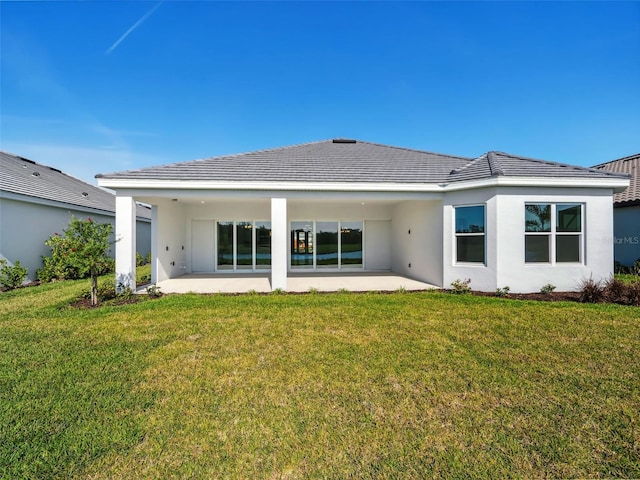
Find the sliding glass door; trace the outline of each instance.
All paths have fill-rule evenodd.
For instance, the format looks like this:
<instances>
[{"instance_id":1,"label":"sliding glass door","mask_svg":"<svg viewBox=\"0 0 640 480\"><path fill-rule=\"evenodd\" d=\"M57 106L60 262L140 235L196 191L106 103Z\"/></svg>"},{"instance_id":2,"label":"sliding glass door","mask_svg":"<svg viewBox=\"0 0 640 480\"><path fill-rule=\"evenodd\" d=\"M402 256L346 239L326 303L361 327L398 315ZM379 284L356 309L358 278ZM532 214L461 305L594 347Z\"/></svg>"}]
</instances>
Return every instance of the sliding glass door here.
<instances>
[{"instance_id":1,"label":"sliding glass door","mask_svg":"<svg viewBox=\"0 0 640 480\"><path fill-rule=\"evenodd\" d=\"M328 269L363 268L363 222L319 221L315 222L311 221L296 221L291 223L291 269Z\"/></svg>"},{"instance_id":2,"label":"sliding glass door","mask_svg":"<svg viewBox=\"0 0 640 480\"><path fill-rule=\"evenodd\" d=\"M233 222L218 222L217 229L217 266L218 270L229 270L234 268L234 257Z\"/></svg>"},{"instance_id":3,"label":"sliding glass door","mask_svg":"<svg viewBox=\"0 0 640 480\"><path fill-rule=\"evenodd\" d=\"M271 269L271 222L255 222L255 269Z\"/></svg>"},{"instance_id":4,"label":"sliding glass door","mask_svg":"<svg viewBox=\"0 0 640 480\"><path fill-rule=\"evenodd\" d=\"M341 222L341 255L340 262L343 267L362 268L363 266L363 222Z\"/></svg>"},{"instance_id":5,"label":"sliding glass door","mask_svg":"<svg viewBox=\"0 0 640 480\"><path fill-rule=\"evenodd\" d=\"M338 226L338 222L317 222L316 225L317 246L316 259L316 264L317 268L337 268L339 263L339 249Z\"/></svg>"},{"instance_id":6,"label":"sliding glass door","mask_svg":"<svg viewBox=\"0 0 640 480\"><path fill-rule=\"evenodd\" d=\"M253 226L251 222L236 222L236 269L253 269Z\"/></svg>"},{"instance_id":7,"label":"sliding glass door","mask_svg":"<svg viewBox=\"0 0 640 480\"><path fill-rule=\"evenodd\" d=\"M265 269L271 268L271 222L261 221L256 222L246 221L217 222L217 270L242 270Z\"/></svg>"}]
</instances>

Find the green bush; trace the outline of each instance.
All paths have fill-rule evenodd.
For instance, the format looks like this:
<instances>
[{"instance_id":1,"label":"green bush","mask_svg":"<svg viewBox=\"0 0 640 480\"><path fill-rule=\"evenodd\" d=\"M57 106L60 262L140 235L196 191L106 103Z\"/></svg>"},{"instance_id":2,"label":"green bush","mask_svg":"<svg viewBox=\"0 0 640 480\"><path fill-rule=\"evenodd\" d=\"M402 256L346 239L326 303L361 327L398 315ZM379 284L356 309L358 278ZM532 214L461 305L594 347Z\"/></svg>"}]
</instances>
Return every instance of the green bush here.
<instances>
[{"instance_id":1,"label":"green bush","mask_svg":"<svg viewBox=\"0 0 640 480\"><path fill-rule=\"evenodd\" d=\"M0 286L10 289L14 289L21 286L28 272L26 268L21 265L19 259L15 262L13 267L8 265L6 259L0 259Z\"/></svg>"},{"instance_id":2,"label":"green bush","mask_svg":"<svg viewBox=\"0 0 640 480\"><path fill-rule=\"evenodd\" d=\"M551 294L556 288L557 287L551 284L547 284L540 288L540 293L547 295L547 294Z\"/></svg>"}]
</instances>

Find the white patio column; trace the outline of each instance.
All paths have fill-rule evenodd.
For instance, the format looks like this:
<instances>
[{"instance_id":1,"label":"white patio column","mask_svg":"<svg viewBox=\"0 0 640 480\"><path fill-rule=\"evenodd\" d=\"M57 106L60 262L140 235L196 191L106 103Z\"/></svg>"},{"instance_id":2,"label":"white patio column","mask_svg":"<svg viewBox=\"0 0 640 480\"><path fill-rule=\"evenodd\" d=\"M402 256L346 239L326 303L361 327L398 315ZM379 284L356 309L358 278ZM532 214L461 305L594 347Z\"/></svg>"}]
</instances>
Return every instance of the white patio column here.
<instances>
[{"instance_id":1,"label":"white patio column","mask_svg":"<svg viewBox=\"0 0 640 480\"><path fill-rule=\"evenodd\" d=\"M153 204L151 207L151 282L154 284L158 282L158 221L159 223L158 206Z\"/></svg>"},{"instance_id":2,"label":"white patio column","mask_svg":"<svg viewBox=\"0 0 640 480\"><path fill-rule=\"evenodd\" d=\"M272 231L271 246L271 284L272 290L280 289L287 290L287 241L288 237L287 218L287 198L271 198L271 227Z\"/></svg>"},{"instance_id":3,"label":"white patio column","mask_svg":"<svg viewBox=\"0 0 640 480\"><path fill-rule=\"evenodd\" d=\"M136 206L133 197L125 196L116 196L116 225L115 229L116 273L116 289L128 288L135 292L136 284Z\"/></svg>"}]
</instances>

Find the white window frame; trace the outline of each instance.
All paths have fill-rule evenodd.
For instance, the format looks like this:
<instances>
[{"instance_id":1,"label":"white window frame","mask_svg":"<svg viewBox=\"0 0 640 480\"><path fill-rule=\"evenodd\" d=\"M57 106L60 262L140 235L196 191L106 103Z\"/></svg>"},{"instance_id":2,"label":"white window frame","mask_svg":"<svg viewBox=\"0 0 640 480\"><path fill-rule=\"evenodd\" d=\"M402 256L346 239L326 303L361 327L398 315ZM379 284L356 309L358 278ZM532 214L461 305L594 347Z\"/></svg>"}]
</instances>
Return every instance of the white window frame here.
<instances>
[{"instance_id":1,"label":"white window frame","mask_svg":"<svg viewBox=\"0 0 640 480\"><path fill-rule=\"evenodd\" d=\"M523 242L524 261L525 265L530 266L585 265L585 234L585 212L586 206L584 202L560 202L538 201L525 202L523 219L525 219ZM526 232L526 207L529 205L550 205L550 231L546 232ZM557 232L557 206L567 206L569 205L576 205L580 207L580 231L574 232ZM526 236L544 236L548 237L549 247L549 262L531 262L526 260ZM578 261L573 261L567 262L561 261L557 261L557 256L556 239L561 236L579 236L578 249Z\"/></svg>"},{"instance_id":2,"label":"white window frame","mask_svg":"<svg viewBox=\"0 0 640 480\"><path fill-rule=\"evenodd\" d=\"M474 204L469 204L453 205L453 225L454 247L453 249L454 253L453 261L454 265L477 266L487 266L487 208L486 203L476 203ZM483 232L481 233L474 232L464 233L459 233L456 231L457 215L457 208L468 208L471 207L483 207ZM483 236L484 259L482 262L468 261L458 261L458 243L457 241L458 237L470 237L473 236Z\"/></svg>"}]
</instances>

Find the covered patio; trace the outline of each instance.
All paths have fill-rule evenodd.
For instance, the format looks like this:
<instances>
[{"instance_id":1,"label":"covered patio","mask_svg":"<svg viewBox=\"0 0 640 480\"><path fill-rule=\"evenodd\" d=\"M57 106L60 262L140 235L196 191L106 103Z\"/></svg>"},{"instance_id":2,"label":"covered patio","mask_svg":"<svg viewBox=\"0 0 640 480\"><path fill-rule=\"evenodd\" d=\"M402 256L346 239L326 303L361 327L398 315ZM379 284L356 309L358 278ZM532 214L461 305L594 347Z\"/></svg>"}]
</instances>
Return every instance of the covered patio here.
<instances>
[{"instance_id":1,"label":"covered patio","mask_svg":"<svg viewBox=\"0 0 640 480\"><path fill-rule=\"evenodd\" d=\"M434 289L436 286L392 273L373 273L359 272L357 273L289 273L286 291L295 293L313 291L328 292L345 290L350 291L395 291L399 290L414 291ZM267 293L273 290L269 274L265 273L229 274L186 274L179 277L169 279L156 283L162 293L246 293L250 292ZM138 291L142 294L146 289L142 287Z\"/></svg>"}]
</instances>

